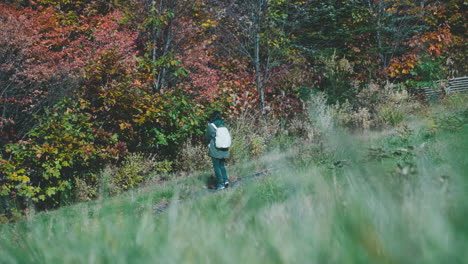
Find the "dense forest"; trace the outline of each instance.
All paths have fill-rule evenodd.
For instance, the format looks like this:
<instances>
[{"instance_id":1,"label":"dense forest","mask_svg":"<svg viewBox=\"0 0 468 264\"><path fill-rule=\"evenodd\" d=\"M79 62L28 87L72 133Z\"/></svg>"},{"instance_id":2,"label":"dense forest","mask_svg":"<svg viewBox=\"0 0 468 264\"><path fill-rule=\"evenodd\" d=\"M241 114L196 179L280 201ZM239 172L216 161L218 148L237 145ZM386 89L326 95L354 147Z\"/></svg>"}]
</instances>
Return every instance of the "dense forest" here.
<instances>
[{"instance_id":1,"label":"dense forest","mask_svg":"<svg viewBox=\"0 0 468 264\"><path fill-rule=\"evenodd\" d=\"M434 81L467 75L466 51L467 3L462 0L350 0L346 1L278 0L107 0L65 0L3 1L0 6L0 214L10 217L22 213L32 205L40 210L96 198L103 183L107 181L110 195L136 186L145 180L145 169L166 173L200 169L205 153L203 137L209 112L220 109L235 134L232 163L260 153L273 141L283 145L288 139L313 140L316 136L303 124L310 119L311 98L323 97L341 124L351 130L377 129L401 122L403 115L425 99L417 92L419 87L432 85ZM103 179L102 170L113 170L112 177Z\"/></svg>"}]
</instances>

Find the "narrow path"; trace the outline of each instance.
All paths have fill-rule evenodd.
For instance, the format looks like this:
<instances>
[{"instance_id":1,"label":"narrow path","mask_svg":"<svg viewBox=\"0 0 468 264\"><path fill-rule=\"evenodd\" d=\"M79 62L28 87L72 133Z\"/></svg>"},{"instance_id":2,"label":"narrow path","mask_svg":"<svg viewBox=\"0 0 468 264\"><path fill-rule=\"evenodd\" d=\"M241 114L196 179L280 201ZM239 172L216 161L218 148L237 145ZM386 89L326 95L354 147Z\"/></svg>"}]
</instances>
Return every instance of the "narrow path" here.
<instances>
[{"instance_id":1,"label":"narrow path","mask_svg":"<svg viewBox=\"0 0 468 264\"><path fill-rule=\"evenodd\" d=\"M263 177L274 171L279 170L276 168L268 168L263 170L241 177L236 182L231 182L228 189L235 188L240 185L246 184L255 180ZM175 202L179 205L196 199L217 193L222 192L226 190L218 190L214 188L209 188L207 189L199 190L189 197L190 199L181 200ZM154 214L157 215L165 212L174 202L167 202L160 204L156 205L154 209Z\"/></svg>"}]
</instances>

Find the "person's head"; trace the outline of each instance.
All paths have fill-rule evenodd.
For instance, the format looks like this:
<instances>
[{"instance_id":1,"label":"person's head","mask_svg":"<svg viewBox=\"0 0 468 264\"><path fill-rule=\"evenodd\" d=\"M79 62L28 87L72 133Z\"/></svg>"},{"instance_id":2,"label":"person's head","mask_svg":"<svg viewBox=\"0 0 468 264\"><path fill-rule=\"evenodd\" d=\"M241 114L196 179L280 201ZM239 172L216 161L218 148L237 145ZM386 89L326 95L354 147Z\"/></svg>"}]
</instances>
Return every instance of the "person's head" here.
<instances>
[{"instance_id":1,"label":"person's head","mask_svg":"<svg viewBox=\"0 0 468 264\"><path fill-rule=\"evenodd\" d=\"M216 110L212 112L209 118L209 121L212 122L216 121L217 120L221 120L222 116L221 117L221 112Z\"/></svg>"}]
</instances>

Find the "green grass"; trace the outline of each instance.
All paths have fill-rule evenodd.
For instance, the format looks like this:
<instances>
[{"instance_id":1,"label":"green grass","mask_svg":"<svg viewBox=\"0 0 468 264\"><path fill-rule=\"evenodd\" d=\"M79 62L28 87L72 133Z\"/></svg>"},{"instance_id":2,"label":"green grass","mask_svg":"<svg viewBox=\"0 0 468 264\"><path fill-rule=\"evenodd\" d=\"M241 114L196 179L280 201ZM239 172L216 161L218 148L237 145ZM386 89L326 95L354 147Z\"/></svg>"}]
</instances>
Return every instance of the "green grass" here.
<instances>
[{"instance_id":1,"label":"green grass","mask_svg":"<svg viewBox=\"0 0 468 264\"><path fill-rule=\"evenodd\" d=\"M281 169L229 190L208 195L199 195L204 189L209 172L174 180L161 185L151 185L111 198L67 207L56 211L39 213L29 219L0 226L0 263L464 263L468 257L466 246L468 242L468 151L468 125L465 108L448 110L444 109L426 116L426 120L384 132L370 132L351 135L335 130L327 135L324 146L297 146L288 154L272 154L230 169L232 176L241 177L262 168L273 167ZM159 204L172 203L164 213L155 214L154 209Z\"/></svg>"}]
</instances>

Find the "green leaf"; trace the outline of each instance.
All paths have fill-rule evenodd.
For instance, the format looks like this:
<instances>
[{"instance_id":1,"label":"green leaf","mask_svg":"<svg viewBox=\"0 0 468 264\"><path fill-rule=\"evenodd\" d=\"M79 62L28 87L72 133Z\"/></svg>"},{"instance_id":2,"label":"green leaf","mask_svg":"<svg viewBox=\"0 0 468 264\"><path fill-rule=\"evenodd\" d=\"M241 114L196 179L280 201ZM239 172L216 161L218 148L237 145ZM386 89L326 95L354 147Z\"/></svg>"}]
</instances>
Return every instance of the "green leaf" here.
<instances>
[{"instance_id":1,"label":"green leaf","mask_svg":"<svg viewBox=\"0 0 468 264\"><path fill-rule=\"evenodd\" d=\"M46 195L50 197L55 194L56 194L56 189L55 187L51 187L46 190Z\"/></svg>"}]
</instances>

